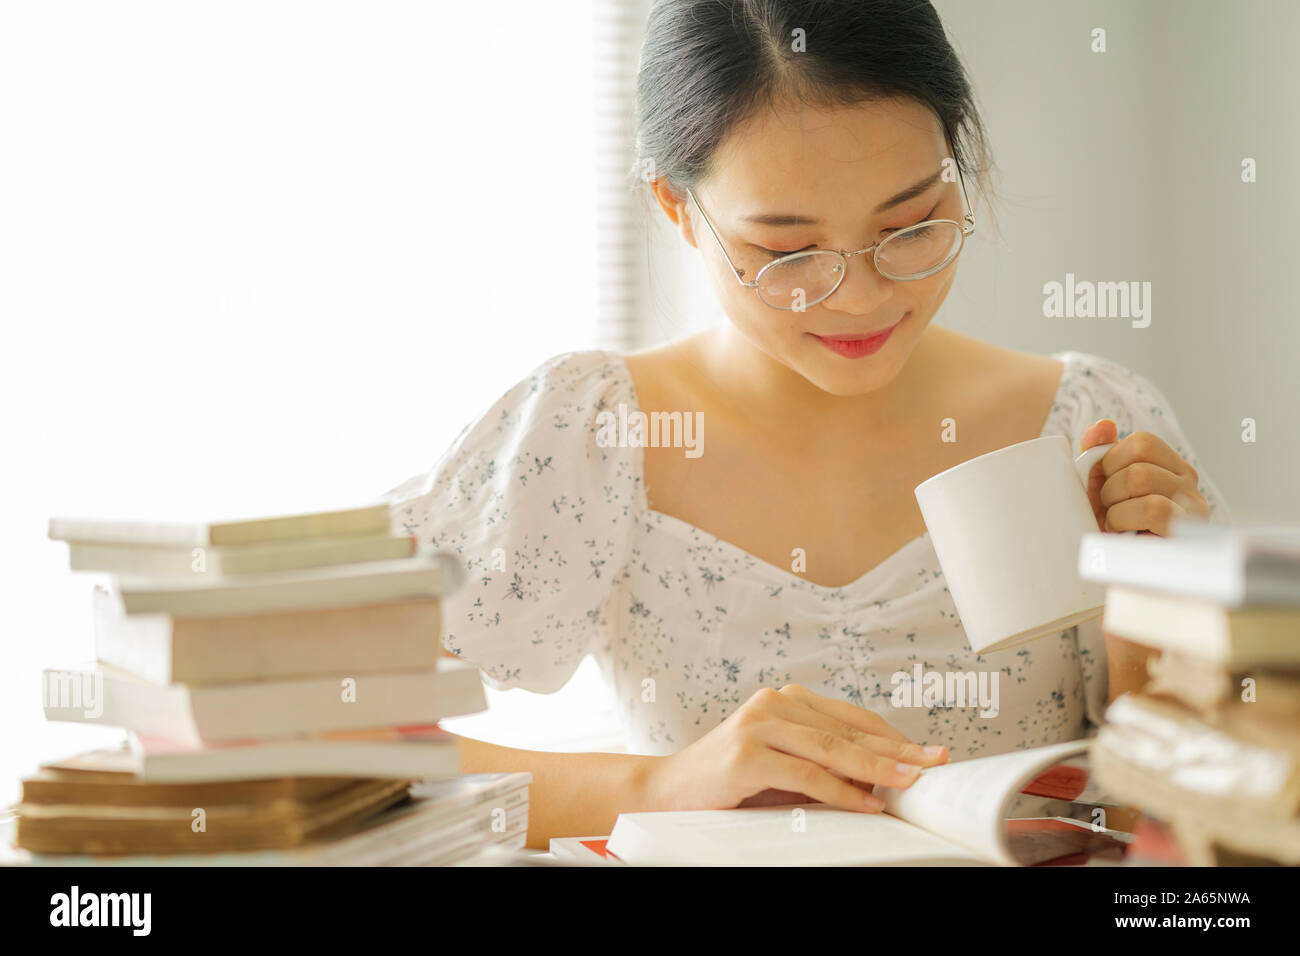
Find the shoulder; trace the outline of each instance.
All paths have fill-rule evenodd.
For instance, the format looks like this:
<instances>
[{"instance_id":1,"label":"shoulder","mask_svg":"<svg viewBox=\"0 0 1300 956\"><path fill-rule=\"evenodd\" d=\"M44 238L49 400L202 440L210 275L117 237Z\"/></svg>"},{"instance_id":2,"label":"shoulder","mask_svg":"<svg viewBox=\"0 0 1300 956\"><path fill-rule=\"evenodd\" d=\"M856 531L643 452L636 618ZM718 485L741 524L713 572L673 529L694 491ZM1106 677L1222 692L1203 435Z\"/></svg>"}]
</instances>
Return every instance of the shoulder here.
<instances>
[{"instance_id":1,"label":"shoulder","mask_svg":"<svg viewBox=\"0 0 1300 956\"><path fill-rule=\"evenodd\" d=\"M1189 441L1180 424L1172 404L1158 387L1145 375L1116 360L1091 353L1070 350L1055 354L1067 364L1054 410L1058 431L1068 437L1075 449L1085 429L1098 420L1109 419L1115 422L1118 441L1138 432L1148 432L1162 438L1178 454L1200 470Z\"/></svg>"},{"instance_id":2,"label":"shoulder","mask_svg":"<svg viewBox=\"0 0 1300 956\"><path fill-rule=\"evenodd\" d=\"M1002 387L1021 388L1055 382L1061 375L1065 363L1054 355L1041 355L994 344L953 330L935 326L929 334L935 335L936 350L940 356L937 366L948 380L967 380L999 383Z\"/></svg>"},{"instance_id":3,"label":"shoulder","mask_svg":"<svg viewBox=\"0 0 1300 956\"><path fill-rule=\"evenodd\" d=\"M625 390L630 383L627 363L621 354L610 350L592 349L559 353L538 364L506 394L521 393L526 396L543 395L560 399L580 398Z\"/></svg>"},{"instance_id":4,"label":"shoulder","mask_svg":"<svg viewBox=\"0 0 1300 956\"><path fill-rule=\"evenodd\" d=\"M1037 436L1059 396L1060 384L1068 374L1067 363L1056 356L1024 352L986 342L945 328L938 342L940 359L933 364L931 374L935 382L943 384L934 389L939 408L966 409L968 415L987 424L989 447L998 447Z\"/></svg>"},{"instance_id":5,"label":"shoulder","mask_svg":"<svg viewBox=\"0 0 1300 956\"><path fill-rule=\"evenodd\" d=\"M505 434L532 433L566 434L574 441L581 441L586 430L601 411L632 399L632 385L628 368L620 354L606 350L584 350L560 353L541 362L495 400L489 409L467 429L479 444Z\"/></svg>"},{"instance_id":6,"label":"shoulder","mask_svg":"<svg viewBox=\"0 0 1300 956\"><path fill-rule=\"evenodd\" d=\"M706 330L620 357L632 378L639 408L676 407L686 404L698 405L704 397L698 390L699 369L702 361L701 352L711 330Z\"/></svg>"},{"instance_id":7,"label":"shoulder","mask_svg":"<svg viewBox=\"0 0 1300 956\"><path fill-rule=\"evenodd\" d=\"M954 371L953 380L963 377L957 371L964 368L972 380L986 382L996 393L998 401L1005 404L1009 399L1033 401L1034 396L1053 396L1054 412L1063 408L1076 408L1082 414L1091 414L1096 407L1108 409L1095 417L1114 417L1119 414L1138 419L1159 419L1173 414L1168 399L1149 378L1117 360L1080 350L1065 350L1042 355L1014 350L949 331L945 344L947 366ZM1123 431L1124 423L1117 420Z\"/></svg>"},{"instance_id":8,"label":"shoulder","mask_svg":"<svg viewBox=\"0 0 1300 956\"><path fill-rule=\"evenodd\" d=\"M952 332L954 337L949 346L950 355L960 364L972 369L981 379L1001 383L1004 388L1040 392L1044 386L1055 386L1065 371L1066 362L1055 355L1042 355L1001 346Z\"/></svg>"},{"instance_id":9,"label":"shoulder","mask_svg":"<svg viewBox=\"0 0 1300 956\"><path fill-rule=\"evenodd\" d=\"M495 401L492 406L465 430L461 451L472 453L487 448L531 461L534 454L544 461L552 454L569 465L592 457L593 438L601 413L616 413L619 405L633 402L633 389L628 367L620 353L604 350L585 350L560 353L541 362Z\"/></svg>"},{"instance_id":10,"label":"shoulder","mask_svg":"<svg viewBox=\"0 0 1300 956\"><path fill-rule=\"evenodd\" d=\"M619 354L601 349L563 352L544 360L508 389L464 429L448 453L456 459L490 450L504 454L523 452L539 453L551 448L568 458L588 442L598 415L606 409L631 400L632 386L627 367Z\"/></svg>"},{"instance_id":11,"label":"shoulder","mask_svg":"<svg viewBox=\"0 0 1300 956\"><path fill-rule=\"evenodd\" d=\"M1092 385L1098 387L1118 388L1132 390L1139 386L1146 386L1150 384L1144 376L1125 364L1108 357L1076 350L1059 351L1052 354L1066 364L1080 381L1075 382L1080 386Z\"/></svg>"},{"instance_id":12,"label":"shoulder","mask_svg":"<svg viewBox=\"0 0 1300 956\"><path fill-rule=\"evenodd\" d=\"M1075 350L1052 353L1066 363L1066 373L1062 380L1059 400L1097 418L1108 417L1115 419L1122 433L1146 427L1166 420L1176 427L1172 406L1164 394L1151 379L1123 363L1107 357Z\"/></svg>"},{"instance_id":13,"label":"shoulder","mask_svg":"<svg viewBox=\"0 0 1300 956\"><path fill-rule=\"evenodd\" d=\"M384 495L390 502L423 498L448 511L481 509L521 494L539 494L551 484L585 488L600 479L610 484L616 474L621 484L634 481L636 473L628 452L597 447L594 439L599 413L632 399L631 379L620 354L603 349L563 352L542 361L469 421L429 471L413 477Z\"/></svg>"}]
</instances>

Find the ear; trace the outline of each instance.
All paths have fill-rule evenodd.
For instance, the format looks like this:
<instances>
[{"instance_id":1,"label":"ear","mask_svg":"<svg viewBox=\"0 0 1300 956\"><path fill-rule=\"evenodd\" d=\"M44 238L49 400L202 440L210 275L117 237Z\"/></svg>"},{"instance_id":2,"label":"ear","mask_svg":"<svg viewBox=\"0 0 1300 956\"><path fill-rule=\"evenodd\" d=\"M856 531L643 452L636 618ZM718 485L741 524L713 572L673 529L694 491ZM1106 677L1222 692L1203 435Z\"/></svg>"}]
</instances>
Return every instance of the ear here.
<instances>
[{"instance_id":1,"label":"ear","mask_svg":"<svg viewBox=\"0 0 1300 956\"><path fill-rule=\"evenodd\" d=\"M675 227L684 240L693 247L698 247L689 209L692 204L684 191L678 192L663 177L650 180L649 185L653 196L668 219Z\"/></svg>"}]
</instances>

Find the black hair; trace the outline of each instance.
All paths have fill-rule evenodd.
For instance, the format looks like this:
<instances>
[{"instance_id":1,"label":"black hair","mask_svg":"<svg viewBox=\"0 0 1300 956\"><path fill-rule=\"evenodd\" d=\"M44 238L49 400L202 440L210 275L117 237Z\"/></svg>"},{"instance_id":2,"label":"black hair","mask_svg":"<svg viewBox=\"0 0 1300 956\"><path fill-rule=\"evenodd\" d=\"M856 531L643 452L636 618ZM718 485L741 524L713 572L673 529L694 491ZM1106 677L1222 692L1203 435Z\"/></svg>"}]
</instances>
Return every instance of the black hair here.
<instances>
[{"instance_id":1,"label":"black hair","mask_svg":"<svg viewBox=\"0 0 1300 956\"><path fill-rule=\"evenodd\" d=\"M716 150L730 130L763 107L791 101L830 107L907 96L930 108L940 120L955 161L968 183L979 183L981 195L989 191L992 162L986 134L967 75L930 0L656 0L650 12L637 75L636 179L662 178L680 195L707 175ZM796 30L803 30L805 50L795 51Z\"/></svg>"}]
</instances>

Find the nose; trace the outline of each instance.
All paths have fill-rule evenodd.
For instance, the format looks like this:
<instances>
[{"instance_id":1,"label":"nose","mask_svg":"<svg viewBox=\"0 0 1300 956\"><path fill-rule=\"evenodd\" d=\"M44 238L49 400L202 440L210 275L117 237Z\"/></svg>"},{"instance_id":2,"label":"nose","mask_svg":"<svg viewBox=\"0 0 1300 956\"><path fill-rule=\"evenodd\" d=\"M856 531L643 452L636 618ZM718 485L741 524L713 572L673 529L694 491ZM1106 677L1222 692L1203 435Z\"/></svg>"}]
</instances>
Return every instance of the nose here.
<instances>
[{"instance_id":1,"label":"nose","mask_svg":"<svg viewBox=\"0 0 1300 956\"><path fill-rule=\"evenodd\" d=\"M891 280L881 275L875 268L874 249L846 255L846 271L840 283L833 293L820 303L825 308L851 314L870 314L892 295Z\"/></svg>"}]
</instances>

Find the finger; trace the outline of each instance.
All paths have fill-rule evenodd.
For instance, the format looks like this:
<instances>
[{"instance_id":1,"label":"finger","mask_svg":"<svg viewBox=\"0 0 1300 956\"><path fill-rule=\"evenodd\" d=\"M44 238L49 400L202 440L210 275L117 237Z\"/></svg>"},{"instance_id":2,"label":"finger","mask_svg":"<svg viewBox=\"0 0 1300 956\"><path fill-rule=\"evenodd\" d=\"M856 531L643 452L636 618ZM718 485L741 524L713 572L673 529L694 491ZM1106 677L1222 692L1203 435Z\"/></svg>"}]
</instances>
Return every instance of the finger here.
<instances>
[{"instance_id":1,"label":"finger","mask_svg":"<svg viewBox=\"0 0 1300 956\"><path fill-rule=\"evenodd\" d=\"M1183 517L1188 515L1183 507L1164 495L1152 494L1137 498L1132 498L1118 503L1109 508L1107 512L1105 531L1147 531L1168 537L1170 521L1176 516Z\"/></svg>"},{"instance_id":2,"label":"finger","mask_svg":"<svg viewBox=\"0 0 1300 956\"><path fill-rule=\"evenodd\" d=\"M796 701L784 699L774 702L767 712L775 717L821 731L834 733L851 743L880 756L921 766L937 765L946 762L949 756L946 748L940 747L928 749L906 740L901 741L862 730Z\"/></svg>"},{"instance_id":3,"label":"finger","mask_svg":"<svg viewBox=\"0 0 1300 956\"><path fill-rule=\"evenodd\" d=\"M948 761L949 755L945 747L927 748L906 739L871 711L863 711L878 720L872 726L893 731L894 736L885 736L876 730L864 730L861 725L851 725L830 714L807 705L804 701L820 696L795 684L782 689L780 698L774 698L768 712L788 721L836 733L855 744L883 756L922 766L937 765ZM862 710L844 702L832 701L853 710ZM805 691L807 697L798 694L795 688Z\"/></svg>"},{"instance_id":4,"label":"finger","mask_svg":"<svg viewBox=\"0 0 1300 956\"><path fill-rule=\"evenodd\" d=\"M1100 488L1100 501L1106 508L1131 498L1139 498L1151 494L1159 494L1172 498L1174 494L1183 492L1186 487L1185 479L1159 465L1140 460L1108 476Z\"/></svg>"},{"instance_id":5,"label":"finger","mask_svg":"<svg viewBox=\"0 0 1300 956\"><path fill-rule=\"evenodd\" d=\"M1088 426L1082 434L1080 442L1080 452L1097 445L1109 443L1116 441L1117 433L1116 423L1110 419L1102 419Z\"/></svg>"},{"instance_id":6,"label":"finger","mask_svg":"<svg viewBox=\"0 0 1300 956\"><path fill-rule=\"evenodd\" d=\"M887 737L909 744L910 740L886 722L883 718L871 711L839 700L831 699L815 693L800 685L791 684L783 687L779 691L782 695L807 707L836 719L850 726L874 735Z\"/></svg>"},{"instance_id":7,"label":"finger","mask_svg":"<svg viewBox=\"0 0 1300 956\"><path fill-rule=\"evenodd\" d=\"M862 812L880 812L884 802L869 792L833 775L817 763L774 750L768 749L755 763L754 770L772 787L805 794L819 802L844 809Z\"/></svg>"},{"instance_id":8,"label":"finger","mask_svg":"<svg viewBox=\"0 0 1300 956\"><path fill-rule=\"evenodd\" d=\"M1107 478L1102 462L1106 456L1093 463L1085 482L1085 490L1099 530L1104 528L1105 508L1101 501L1100 490ZM1117 425L1112 419L1102 419L1088 426L1083 433L1080 440L1080 451L1082 452L1097 445L1116 442L1117 436Z\"/></svg>"},{"instance_id":9,"label":"finger","mask_svg":"<svg viewBox=\"0 0 1300 956\"><path fill-rule=\"evenodd\" d=\"M1190 491L1185 488L1170 495L1171 499L1188 513L1203 518L1210 518L1213 513L1208 501L1199 491Z\"/></svg>"},{"instance_id":10,"label":"finger","mask_svg":"<svg viewBox=\"0 0 1300 956\"><path fill-rule=\"evenodd\" d=\"M1145 431L1138 431L1131 434L1120 441L1103 456L1101 463L1107 478L1137 462L1145 462L1159 466L1176 475L1195 478L1195 471L1160 437Z\"/></svg>"},{"instance_id":11,"label":"finger","mask_svg":"<svg viewBox=\"0 0 1300 956\"><path fill-rule=\"evenodd\" d=\"M901 788L909 787L919 776L921 767L869 751L833 732L779 719L771 719L755 726L754 735L768 746L787 754L815 762L820 767L861 782Z\"/></svg>"}]
</instances>

